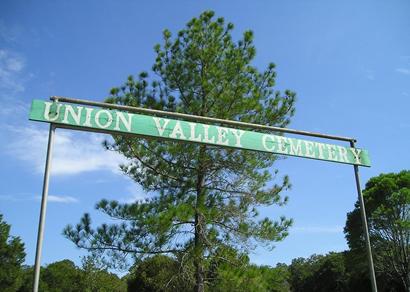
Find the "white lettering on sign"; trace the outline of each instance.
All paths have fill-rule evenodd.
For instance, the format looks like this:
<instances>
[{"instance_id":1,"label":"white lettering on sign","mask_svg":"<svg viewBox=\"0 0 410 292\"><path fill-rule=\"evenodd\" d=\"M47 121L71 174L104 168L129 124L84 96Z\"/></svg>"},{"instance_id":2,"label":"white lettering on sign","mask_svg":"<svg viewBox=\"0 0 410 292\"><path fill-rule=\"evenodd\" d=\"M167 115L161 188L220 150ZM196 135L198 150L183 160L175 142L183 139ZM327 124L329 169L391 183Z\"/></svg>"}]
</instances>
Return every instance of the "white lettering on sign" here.
<instances>
[{"instance_id":1,"label":"white lettering on sign","mask_svg":"<svg viewBox=\"0 0 410 292\"><path fill-rule=\"evenodd\" d=\"M217 139L216 143L220 145L229 145L229 141L226 136L227 136L228 130L228 129L221 127L217 127L217 131L218 135L217 134Z\"/></svg>"},{"instance_id":2,"label":"white lettering on sign","mask_svg":"<svg viewBox=\"0 0 410 292\"><path fill-rule=\"evenodd\" d=\"M99 127L104 129L107 128L112 124L113 120L112 114L107 110L99 110L95 116L95 122ZM104 113L106 117L101 117Z\"/></svg>"},{"instance_id":3,"label":"white lettering on sign","mask_svg":"<svg viewBox=\"0 0 410 292\"><path fill-rule=\"evenodd\" d=\"M30 115L31 120L50 122L54 124L63 124L77 128L86 127L90 130L101 132L124 132L145 137L165 138L218 145L251 150L268 152L285 155L289 155L366 166L370 166L368 152L364 150L323 143L292 138L276 135L230 128L219 126L138 114L132 114L125 111L121 111L64 104L35 100L32 104Z\"/></svg>"},{"instance_id":4,"label":"white lettering on sign","mask_svg":"<svg viewBox=\"0 0 410 292\"><path fill-rule=\"evenodd\" d=\"M324 159L324 150L323 152L325 145L326 144L320 143L315 143L318 149L319 158L322 159Z\"/></svg>"},{"instance_id":5,"label":"white lettering on sign","mask_svg":"<svg viewBox=\"0 0 410 292\"><path fill-rule=\"evenodd\" d=\"M75 112L74 108L70 105L65 105L64 120L63 118L62 122L68 124L69 122L68 118L69 114L77 125L80 125L81 114L83 107L79 106L75 108L77 108L77 112Z\"/></svg>"},{"instance_id":6,"label":"white lettering on sign","mask_svg":"<svg viewBox=\"0 0 410 292\"><path fill-rule=\"evenodd\" d=\"M237 129L230 129L231 131L234 135L236 139L236 141L235 146L238 147L243 147L241 143L241 138L245 132L245 131Z\"/></svg>"},{"instance_id":7,"label":"white lettering on sign","mask_svg":"<svg viewBox=\"0 0 410 292\"><path fill-rule=\"evenodd\" d=\"M347 153L347 152L346 148L345 148L341 146L337 146L337 147L339 151L339 155L341 163L342 162L348 162Z\"/></svg>"},{"instance_id":8,"label":"white lettering on sign","mask_svg":"<svg viewBox=\"0 0 410 292\"><path fill-rule=\"evenodd\" d=\"M360 154L362 151L361 149L351 148L351 152L352 152L355 159L355 163L359 164L360 162Z\"/></svg>"},{"instance_id":9,"label":"white lettering on sign","mask_svg":"<svg viewBox=\"0 0 410 292\"><path fill-rule=\"evenodd\" d=\"M190 135L189 140L196 142L201 142L202 140L202 135L200 134L199 133L197 137L195 137L196 130L195 132L195 130L198 125L198 124L190 122L188 122L188 123L190 127Z\"/></svg>"},{"instance_id":10,"label":"white lettering on sign","mask_svg":"<svg viewBox=\"0 0 410 292\"><path fill-rule=\"evenodd\" d=\"M308 141L304 141L305 143L305 150L306 148L305 154L306 156L311 158L315 158L314 143L315 142Z\"/></svg>"},{"instance_id":11,"label":"white lettering on sign","mask_svg":"<svg viewBox=\"0 0 410 292\"><path fill-rule=\"evenodd\" d=\"M272 136L266 134L262 136L262 144L265 150L268 151L273 152L274 150L274 140ZM269 147L268 144L268 139L272 140L270 142L273 144L272 147Z\"/></svg>"},{"instance_id":12,"label":"white lettering on sign","mask_svg":"<svg viewBox=\"0 0 410 292\"><path fill-rule=\"evenodd\" d=\"M180 121L177 121L172 132L169 136L170 138L177 139L186 139L186 138L183 132Z\"/></svg>"},{"instance_id":13,"label":"white lettering on sign","mask_svg":"<svg viewBox=\"0 0 410 292\"><path fill-rule=\"evenodd\" d=\"M70 105L60 104L56 104L55 116L51 117L50 118L50 114L54 111L51 108L52 102L45 102L44 114L44 118L48 121L53 122L58 122L61 113L61 123L68 124L73 124L77 126L93 127L93 122L99 127L104 129L110 127L114 121L113 116L114 114L115 118L115 123L114 130L122 131L121 125L129 132L133 131L132 130L132 122L133 114L129 113L117 112L112 112L108 110L98 110L94 117L94 122L92 119L92 115L96 110L93 108L86 108L79 106L74 107ZM85 110L85 114L84 116L83 110Z\"/></svg>"},{"instance_id":14,"label":"white lettering on sign","mask_svg":"<svg viewBox=\"0 0 410 292\"><path fill-rule=\"evenodd\" d=\"M198 142L228 146L233 143L235 147L242 147L241 138L245 131L237 129L231 129L223 127L216 126L212 129L210 125L204 124L198 124L191 122L187 122L184 124L180 121L176 121L174 125L169 124L170 120L165 118L153 117L154 122L157 130L160 136L166 137L165 132L166 128L170 130L169 138L176 139L182 139L191 141Z\"/></svg>"},{"instance_id":15,"label":"white lettering on sign","mask_svg":"<svg viewBox=\"0 0 410 292\"><path fill-rule=\"evenodd\" d=\"M289 143L285 137L280 137L282 136L278 137L277 136L278 146L276 151L282 154L288 154L287 147L286 147Z\"/></svg>"},{"instance_id":16,"label":"white lettering on sign","mask_svg":"<svg viewBox=\"0 0 410 292\"><path fill-rule=\"evenodd\" d=\"M92 108L86 108L86 116L85 121L83 125L84 126L88 127L92 127L91 120L91 115L94 109Z\"/></svg>"},{"instance_id":17,"label":"white lettering on sign","mask_svg":"<svg viewBox=\"0 0 410 292\"><path fill-rule=\"evenodd\" d=\"M209 143L214 144L215 142L215 137L213 137L209 138L209 127L211 126L203 124L205 125L203 125L204 131L204 135L203 142L205 143Z\"/></svg>"},{"instance_id":18,"label":"white lettering on sign","mask_svg":"<svg viewBox=\"0 0 410 292\"><path fill-rule=\"evenodd\" d=\"M337 157L335 156L336 152L336 148L335 145L333 145L327 144L328 154L328 159L331 160L338 161Z\"/></svg>"},{"instance_id":19,"label":"white lettering on sign","mask_svg":"<svg viewBox=\"0 0 410 292\"><path fill-rule=\"evenodd\" d=\"M300 140L290 140L290 155L297 155L301 156L302 154L302 147L301 145L302 141ZM296 142L296 146L295 144Z\"/></svg>"},{"instance_id":20,"label":"white lettering on sign","mask_svg":"<svg viewBox=\"0 0 410 292\"><path fill-rule=\"evenodd\" d=\"M156 127L161 137L162 135L163 137L163 134L170 120L161 118L153 117ZM165 121L164 122L164 123L161 127L161 120Z\"/></svg>"},{"instance_id":21,"label":"white lettering on sign","mask_svg":"<svg viewBox=\"0 0 410 292\"><path fill-rule=\"evenodd\" d=\"M120 121L121 121L123 125L127 130L129 132L131 132L131 128L133 115L132 113L128 113L116 112L116 123L114 129L115 130L121 130L120 125ZM126 117L126 115L128 117L128 121Z\"/></svg>"},{"instance_id":22,"label":"white lettering on sign","mask_svg":"<svg viewBox=\"0 0 410 292\"><path fill-rule=\"evenodd\" d=\"M56 114L55 116L51 118L49 115L51 111L51 105L54 103L50 102L45 102L44 117L46 120L52 122L57 120L59 116L60 112L60 107L61 109L62 104L57 104Z\"/></svg>"}]
</instances>

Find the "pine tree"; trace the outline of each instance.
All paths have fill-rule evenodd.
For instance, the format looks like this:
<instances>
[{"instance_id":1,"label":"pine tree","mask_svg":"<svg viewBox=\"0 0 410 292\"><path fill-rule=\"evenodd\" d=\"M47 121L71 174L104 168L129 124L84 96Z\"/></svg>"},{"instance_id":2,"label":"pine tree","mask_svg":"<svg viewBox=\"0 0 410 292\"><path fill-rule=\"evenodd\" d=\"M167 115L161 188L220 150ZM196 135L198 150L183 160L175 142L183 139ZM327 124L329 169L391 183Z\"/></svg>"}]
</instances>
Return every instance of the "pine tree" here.
<instances>
[{"instance_id":1,"label":"pine tree","mask_svg":"<svg viewBox=\"0 0 410 292\"><path fill-rule=\"evenodd\" d=\"M410 170L404 170L398 173L379 174L379 176L373 177L367 182L363 192L363 196L366 202L366 209L369 232L377 275L380 279L377 285L391 289L396 289L406 291L410 291ZM350 250L350 257L356 271L356 275L361 273L368 276L367 266L360 263L366 262L365 255L365 244L363 231L360 218L360 206L357 200L354 210L348 213L344 231ZM401 288L394 288L396 285Z\"/></svg>"},{"instance_id":2,"label":"pine tree","mask_svg":"<svg viewBox=\"0 0 410 292\"><path fill-rule=\"evenodd\" d=\"M212 257L219 246L226 245L245 251L262 242L269 248L286 236L291 220L281 217L276 221L266 218L260 218L257 207L275 204L282 205L288 200L279 193L291 186L286 175L279 184L270 182L279 175L277 170L272 171L272 165L278 157L271 154L193 144L128 137L115 135L112 142L105 142L107 149L117 151L129 159L129 163L120 167L122 171L149 192L155 192L158 196L131 204L121 204L115 201L102 200L95 207L113 218L122 220L121 224L104 224L96 229L92 229L90 216L86 213L77 227L68 226L63 233L78 246L106 254L112 262L126 254L132 254L138 257L162 253L177 254L183 258L192 258L195 269L196 291L205 291L207 259ZM232 38L233 23L225 23L223 18L214 19L214 12L208 11L191 20L173 39L170 30L163 31L163 45L155 45L156 59L152 68L154 78L143 72L136 78L129 76L125 84L112 90L107 102L123 105L147 108L282 127L287 126L294 111L295 93L288 90L283 94L273 89L276 75L274 63L269 64L266 70L260 71L251 64L256 52L251 31L246 31L237 43Z\"/></svg>"},{"instance_id":3,"label":"pine tree","mask_svg":"<svg viewBox=\"0 0 410 292\"><path fill-rule=\"evenodd\" d=\"M22 265L24 261L25 257L24 244L19 237L14 237L10 235L11 226L3 220L3 216L4 215L0 214L0 291L16 291L20 286L22 282L22 278L23 274Z\"/></svg>"}]
</instances>

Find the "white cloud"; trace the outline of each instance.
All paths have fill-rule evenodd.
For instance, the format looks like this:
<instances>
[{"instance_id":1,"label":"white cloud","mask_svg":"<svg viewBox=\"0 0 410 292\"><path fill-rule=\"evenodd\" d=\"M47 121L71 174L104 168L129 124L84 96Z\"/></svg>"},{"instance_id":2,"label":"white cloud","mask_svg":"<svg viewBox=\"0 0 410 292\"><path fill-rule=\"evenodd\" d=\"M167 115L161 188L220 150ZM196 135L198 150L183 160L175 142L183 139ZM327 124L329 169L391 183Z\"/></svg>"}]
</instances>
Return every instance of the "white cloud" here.
<instances>
[{"instance_id":1,"label":"white cloud","mask_svg":"<svg viewBox=\"0 0 410 292\"><path fill-rule=\"evenodd\" d=\"M77 203L78 201L79 200L75 198L70 196L61 196L49 195L48 198L48 202L65 203ZM37 197L40 199L41 199L41 197Z\"/></svg>"},{"instance_id":2,"label":"white cloud","mask_svg":"<svg viewBox=\"0 0 410 292\"><path fill-rule=\"evenodd\" d=\"M54 148L52 160L51 173L54 175L72 175L87 172L101 170L108 170L118 174L119 170L118 165L125 162L125 158L118 153L104 150L101 144L104 138L108 138L108 135L89 133L69 132L58 128L56 131ZM11 134L11 142L6 148L8 153L20 160L27 162L29 166L33 168L35 172L40 174L44 172L44 168L48 137L48 131L31 126L33 127L9 127Z\"/></svg>"},{"instance_id":3,"label":"white cloud","mask_svg":"<svg viewBox=\"0 0 410 292\"><path fill-rule=\"evenodd\" d=\"M12 100L7 100L0 102L0 112L1 118L7 119L7 122L13 121L17 118L23 117L25 119L27 118L29 111L29 103L16 99L10 99Z\"/></svg>"},{"instance_id":4,"label":"white cloud","mask_svg":"<svg viewBox=\"0 0 410 292\"><path fill-rule=\"evenodd\" d=\"M406 75L410 75L410 69L402 68L396 68L396 69L395 71L402 74Z\"/></svg>"},{"instance_id":5,"label":"white cloud","mask_svg":"<svg viewBox=\"0 0 410 292\"><path fill-rule=\"evenodd\" d=\"M0 89L3 91L8 91L8 94L12 93L13 94L24 91L24 85L23 79L21 76L22 71L25 66L25 62L22 56L13 52L4 49L0 49Z\"/></svg>"},{"instance_id":6,"label":"white cloud","mask_svg":"<svg viewBox=\"0 0 410 292\"><path fill-rule=\"evenodd\" d=\"M20 202L36 200L41 200L41 196L35 196L24 194L17 194L13 195L0 195L0 200L10 202ZM48 202L65 203L75 203L80 202L76 198L69 196L61 196L49 195L48 198Z\"/></svg>"},{"instance_id":7,"label":"white cloud","mask_svg":"<svg viewBox=\"0 0 410 292\"><path fill-rule=\"evenodd\" d=\"M324 226L302 226L300 227L294 227L291 229L291 233L292 231L300 233L310 233L308 234L317 233L321 234L326 233L343 233L343 227L341 226L332 226L328 227Z\"/></svg>"},{"instance_id":8,"label":"white cloud","mask_svg":"<svg viewBox=\"0 0 410 292\"><path fill-rule=\"evenodd\" d=\"M0 40L2 40L6 43L15 43L17 40L20 34L20 27L16 26L6 26L3 20L0 19Z\"/></svg>"},{"instance_id":9,"label":"white cloud","mask_svg":"<svg viewBox=\"0 0 410 292\"><path fill-rule=\"evenodd\" d=\"M142 188L141 186L136 183L130 183L130 185L126 188L128 192L129 193L127 197L120 199L120 202L130 204L143 199L151 197L151 195L146 193Z\"/></svg>"}]
</instances>

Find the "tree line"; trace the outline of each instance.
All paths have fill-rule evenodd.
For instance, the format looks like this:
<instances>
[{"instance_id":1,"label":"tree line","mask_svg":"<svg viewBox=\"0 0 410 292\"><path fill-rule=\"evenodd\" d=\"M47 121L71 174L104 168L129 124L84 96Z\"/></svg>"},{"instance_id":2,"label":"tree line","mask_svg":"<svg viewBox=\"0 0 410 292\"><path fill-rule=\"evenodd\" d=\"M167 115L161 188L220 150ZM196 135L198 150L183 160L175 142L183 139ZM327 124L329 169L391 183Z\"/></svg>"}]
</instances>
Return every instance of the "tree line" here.
<instances>
[{"instance_id":1,"label":"tree line","mask_svg":"<svg viewBox=\"0 0 410 292\"><path fill-rule=\"evenodd\" d=\"M313 255L308 258L295 258L289 265L280 263L275 266L260 266L250 263L248 255L228 246L220 246L216 252L216 256L208 259L204 264L206 271L204 275L205 289L212 291L371 291L364 241L359 220L353 217L358 215L358 203L355 209L347 214L347 219L344 231L350 249L342 252L331 252L325 255ZM110 271L101 259L91 255L83 258L81 267L77 267L72 261L67 259L53 263L41 268L40 291L191 291L195 289L195 264L193 259L183 259L184 254L174 255L163 255L159 254L137 260L124 276L120 277ZM382 174L369 180L363 192L367 205L367 212L379 291L408 291L408 282L409 272L408 268L410 203L410 171L403 171L399 173ZM6 223L0 214L0 291L32 291L33 267L23 265L25 256L24 245L19 237L10 236L10 225Z\"/></svg>"}]
</instances>

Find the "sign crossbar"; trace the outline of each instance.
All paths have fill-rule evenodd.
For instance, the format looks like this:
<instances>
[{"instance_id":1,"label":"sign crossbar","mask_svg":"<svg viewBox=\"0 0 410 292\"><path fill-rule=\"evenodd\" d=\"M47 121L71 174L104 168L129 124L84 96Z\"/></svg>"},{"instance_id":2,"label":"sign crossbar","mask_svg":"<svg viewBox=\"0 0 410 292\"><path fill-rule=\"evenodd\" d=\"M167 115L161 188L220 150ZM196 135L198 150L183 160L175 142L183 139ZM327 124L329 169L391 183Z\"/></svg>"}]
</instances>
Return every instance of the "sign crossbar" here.
<instances>
[{"instance_id":1,"label":"sign crossbar","mask_svg":"<svg viewBox=\"0 0 410 292\"><path fill-rule=\"evenodd\" d=\"M97 107L112 109L116 109L130 112L160 116L180 118L190 121L216 123L223 125L235 126L243 128L259 130L265 130L273 132L280 132L299 135L315 137L334 140L344 141L351 142L349 141L357 142L355 138L340 136L319 133L315 132L305 131L287 128L275 127L276 126L263 125L238 121L221 119L195 115L151 109L145 108L98 102L89 100L85 100L73 98L57 96L53 96L49 98L53 101L65 102L82 105L96 106Z\"/></svg>"}]
</instances>

